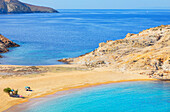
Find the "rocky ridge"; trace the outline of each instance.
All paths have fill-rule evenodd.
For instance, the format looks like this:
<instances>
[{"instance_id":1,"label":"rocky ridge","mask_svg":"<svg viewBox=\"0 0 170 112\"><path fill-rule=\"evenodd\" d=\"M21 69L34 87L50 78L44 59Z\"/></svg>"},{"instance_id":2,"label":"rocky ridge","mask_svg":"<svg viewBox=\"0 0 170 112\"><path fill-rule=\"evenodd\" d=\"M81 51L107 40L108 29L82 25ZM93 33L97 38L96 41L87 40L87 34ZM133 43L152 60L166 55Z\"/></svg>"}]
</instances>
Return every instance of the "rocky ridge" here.
<instances>
[{"instance_id":1,"label":"rocky ridge","mask_svg":"<svg viewBox=\"0 0 170 112\"><path fill-rule=\"evenodd\" d=\"M4 53L9 51L8 48L11 47L19 47L19 45L13 42L2 35L0 33L0 53ZM2 57L1 55L0 57Z\"/></svg>"},{"instance_id":2,"label":"rocky ridge","mask_svg":"<svg viewBox=\"0 0 170 112\"><path fill-rule=\"evenodd\" d=\"M0 0L0 14L16 13L57 13L58 11L54 9L47 7L37 6L24 3L21 2L17 0Z\"/></svg>"},{"instance_id":3,"label":"rocky ridge","mask_svg":"<svg viewBox=\"0 0 170 112\"><path fill-rule=\"evenodd\" d=\"M134 34L128 33L124 39L114 41L110 40L105 43L100 43L98 48L91 52L81 56L75 58L63 59L59 60L59 61L67 63L84 65L90 67L90 68L103 67L110 67L111 69L120 71L124 72L129 71L136 72L140 74L145 74L149 75L153 77L170 78L170 25L162 25L157 27L148 29L143 31L138 34Z\"/></svg>"}]
</instances>

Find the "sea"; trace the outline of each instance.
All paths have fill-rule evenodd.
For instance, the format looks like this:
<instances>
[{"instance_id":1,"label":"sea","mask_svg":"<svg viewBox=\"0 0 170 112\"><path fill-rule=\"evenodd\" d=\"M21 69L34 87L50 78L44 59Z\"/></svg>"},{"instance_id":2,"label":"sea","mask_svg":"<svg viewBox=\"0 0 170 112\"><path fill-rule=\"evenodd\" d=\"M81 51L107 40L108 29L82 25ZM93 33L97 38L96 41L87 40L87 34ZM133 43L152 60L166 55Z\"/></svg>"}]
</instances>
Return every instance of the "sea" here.
<instances>
[{"instance_id":1,"label":"sea","mask_svg":"<svg viewBox=\"0 0 170 112\"><path fill-rule=\"evenodd\" d=\"M63 64L63 63L56 61L63 58L69 58L76 57L94 50L98 47L99 43L104 42L108 40L112 40L123 39L127 33L138 33L143 30L161 25L165 25L170 24L170 9L107 9L59 9L59 13L43 13L21 14L16 14L0 15L0 33L6 37L22 46L14 48L9 48L10 52L1 54L4 58L0 58L0 64L5 65L27 65L31 66L38 65L50 65Z\"/></svg>"},{"instance_id":2,"label":"sea","mask_svg":"<svg viewBox=\"0 0 170 112\"><path fill-rule=\"evenodd\" d=\"M139 81L135 82L124 82L120 83L108 84L86 88L69 90L70 91L59 92L53 95L45 96L47 97L33 99L28 102L15 106L6 111L7 112L170 112L170 83L166 82L156 81Z\"/></svg>"}]
</instances>

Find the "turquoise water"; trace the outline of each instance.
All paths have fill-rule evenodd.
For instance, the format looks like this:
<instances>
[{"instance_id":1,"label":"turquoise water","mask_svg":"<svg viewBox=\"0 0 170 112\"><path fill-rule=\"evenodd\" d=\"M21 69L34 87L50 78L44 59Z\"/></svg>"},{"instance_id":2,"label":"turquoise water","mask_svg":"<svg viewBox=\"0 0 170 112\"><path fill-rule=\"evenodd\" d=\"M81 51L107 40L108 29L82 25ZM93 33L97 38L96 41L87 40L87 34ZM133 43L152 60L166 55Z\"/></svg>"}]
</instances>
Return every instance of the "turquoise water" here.
<instances>
[{"instance_id":1,"label":"turquoise water","mask_svg":"<svg viewBox=\"0 0 170 112\"><path fill-rule=\"evenodd\" d=\"M21 108L22 110L21 112L170 112L170 83L166 82L153 81L153 82L149 81L143 82L140 81L136 82L126 82L118 83L103 85L92 87L77 90L73 90L68 93L67 91L65 95L60 95L65 93L60 92L54 95L30 101L30 102L16 106L16 108L18 112ZM13 110L13 112L16 111L16 110Z\"/></svg>"},{"instance_id":2,"label":"turquoise water","mask_svg":"<svg viewBox=\"0 0 170 112\"><path fill-rule=\"evenodd\" d=\"M75 57L80 55L91 51L98 47L99 42L105 42L108 40L113 40L120 39L124 38L127 33L137 33L143 30L151 27L155 27L164 24L170 24L170 10L123 10L119 9L111 10L92 10L88 9L82 10L70 10L60 10L59 9L60 13L52 14L26 14L4 15L0 15L0 33L17 43L21 45L21 47L15 48L11 48L9 52L2 55L5 57L0 59L0 64L21 65L45 65L62 64L56 61L62 58Z\"/></svg>"}]
</instances>

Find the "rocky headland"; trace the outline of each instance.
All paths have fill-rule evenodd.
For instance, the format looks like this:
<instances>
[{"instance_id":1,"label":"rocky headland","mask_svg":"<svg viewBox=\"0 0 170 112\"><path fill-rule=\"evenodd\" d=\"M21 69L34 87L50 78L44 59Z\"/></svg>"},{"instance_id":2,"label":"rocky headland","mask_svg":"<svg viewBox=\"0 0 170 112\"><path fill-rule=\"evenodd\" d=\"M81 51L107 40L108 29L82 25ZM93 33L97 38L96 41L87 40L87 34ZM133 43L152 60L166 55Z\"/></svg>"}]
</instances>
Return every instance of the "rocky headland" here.
<instances>
[{"instance_id":1,"label":"rocky headland","mask_svg":"<svg viewBox=\"0 0 170 112\"><path fill-rule=\"evenodd\" d=\"M15 13L58 13L58 11L54 9L47 7L37 6L24 3L21 2L17 0L0 0L0 14L4 14Z\"/></svg>"},{"instance_id":2,"label":"rocky headland","mask_svg":"<svg viewBox=\"0 0 170 112\"><path fill-rule=\"evenodd\" d=\"M11 47L17 47L21 46L13 42L7 38L0 34L0 53L4 53L9 51L8 48ZM1 55L0 57L2 57Z\"/></svg>"},{"instance_id":3,"label":"rocky headland","mask_svg":"<svg viewBox=\"0 0 170 112\"><path fill-rule=\"evenodd\" d=\"M84 65L90 68L108 67L110 69L119 71L124 72L130 71L131 72L137 73L141 75L143 74L148 75L151 77L162 78L170 79L170 25L162 25L157 27L148 29L141 32L137 34L134 34L128 33L124 39L118 40L112 41L114 40L110 40L105 43L100 43L98 48L91 52L81 56L75 58L63 59L59 60L60 62L64 62L66 63Z\"/></svg>"}]
</instances>

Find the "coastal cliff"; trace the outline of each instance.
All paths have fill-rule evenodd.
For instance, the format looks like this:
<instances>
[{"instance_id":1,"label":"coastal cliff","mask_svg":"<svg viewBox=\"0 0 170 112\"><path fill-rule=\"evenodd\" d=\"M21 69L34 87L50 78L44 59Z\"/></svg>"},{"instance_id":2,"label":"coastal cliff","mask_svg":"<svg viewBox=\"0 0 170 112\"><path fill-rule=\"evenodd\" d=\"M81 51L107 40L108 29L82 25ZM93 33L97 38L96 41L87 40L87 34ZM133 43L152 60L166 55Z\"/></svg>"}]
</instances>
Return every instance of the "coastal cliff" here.
<instances>
[{"instance_id":1,"label":"coastal cliff","mask_svg":"<svg viewBox=\"0 0 170 112\"><path fill-rule=\"evenodd\" d=\"M114 70L122 71L123 72L130 71L134 71L139 73L140 74L146 74L152 76L166 77L170 76L170 25L162 25L157 27L148 29L143 31L138 34L134 34L128 33L124 39L114 41L110 40L105 43L100 43L98 48L91 52L81 56L75 58L63 59L59 60L59 61L72 64L78 64L87 66L92 68L103 67L109 67Z\"/></svg>"},{"instance_id":2,"label":"coastal cliff","mask_svg":"<svg viewBox=\"0 0 170 112\"><path fill-rule=\"evenodd\" d=\"M58 11L54 9L47 7L37 6L24 3L21 2L17 0L0 0L0 14L16 13L58 13Z\"/></svg>"},{"instance_id":3,"label":"coastal cliff","mask_svg":"<svg viewBox=\"0 0 170 112\"><path fill-rule=\"evenodd\" d=\"M0 53L4 53L9 51L8 48L11 47L19 47L19 45L13 42L2 35L0 33ZM2 57L1 55L0 57Z\"/></svg>"}]
</instances>

